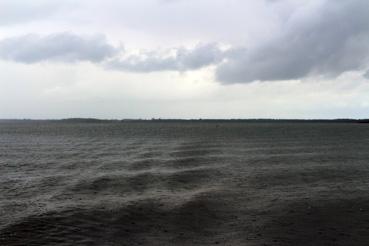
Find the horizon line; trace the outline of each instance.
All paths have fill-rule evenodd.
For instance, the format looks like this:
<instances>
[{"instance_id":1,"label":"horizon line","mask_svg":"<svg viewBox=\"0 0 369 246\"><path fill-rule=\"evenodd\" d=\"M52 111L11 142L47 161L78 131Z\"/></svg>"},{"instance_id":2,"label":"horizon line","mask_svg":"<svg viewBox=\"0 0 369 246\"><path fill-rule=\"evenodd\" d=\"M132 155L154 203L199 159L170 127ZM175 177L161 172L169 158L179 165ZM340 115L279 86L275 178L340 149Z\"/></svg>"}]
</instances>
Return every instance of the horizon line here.
<instances>
[{"instance_id":1,"label":"horizon line","mask_svg":"<svg viewBox=\"0 0 369 246\"><path fill-rule=\"evenodd\" d=\"M369 118L162 118L158 117L158 118L154 117L150 118L120 118L122 119L114 118L105 118L83 117L72 117L68 118L46 118L42 119L36 118L0 118L0 121L369 121Z\"/></svg>"}]
</instances>

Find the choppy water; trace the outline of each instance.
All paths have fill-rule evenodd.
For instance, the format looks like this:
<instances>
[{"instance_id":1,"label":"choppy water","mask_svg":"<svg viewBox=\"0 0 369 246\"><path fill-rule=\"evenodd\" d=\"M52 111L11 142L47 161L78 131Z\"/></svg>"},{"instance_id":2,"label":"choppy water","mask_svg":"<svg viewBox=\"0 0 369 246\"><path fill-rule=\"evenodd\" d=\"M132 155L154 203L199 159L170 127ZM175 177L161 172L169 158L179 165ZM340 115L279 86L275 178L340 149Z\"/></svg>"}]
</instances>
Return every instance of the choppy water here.
<instances>
[{"instance_id":1,"label":"choppy water","mask_svg":"<svg viewBox=\"0 0 369 246\"><path fill-rule=\"evenodd\" d=\"M0 245L208 245L212 244L227 245L369 245L369 124L270 123L123 123L89 124L42 122L4 123L0 124Z\"/></svg>"}]
</instances>

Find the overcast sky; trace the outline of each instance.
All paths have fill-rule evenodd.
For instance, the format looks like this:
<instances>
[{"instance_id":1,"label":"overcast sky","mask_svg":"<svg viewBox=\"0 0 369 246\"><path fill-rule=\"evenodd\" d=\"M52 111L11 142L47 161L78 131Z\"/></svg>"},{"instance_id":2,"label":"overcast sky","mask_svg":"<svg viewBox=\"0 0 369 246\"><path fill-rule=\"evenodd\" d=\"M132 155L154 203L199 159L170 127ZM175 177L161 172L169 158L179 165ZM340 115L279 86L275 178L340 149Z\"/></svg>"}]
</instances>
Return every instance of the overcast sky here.
<instances>
[{"instance_id":1,"label":"overcast sky","mask_svg":"<svg viewBox=\"0 0 369 246\"><path fill-rule=\"evenodd\" d=\"M56 118L79 117L116 118L336 118L369 118L369 1L361 0L191 0L0 0L0 118Z\"/></svg>"}]
</instances>

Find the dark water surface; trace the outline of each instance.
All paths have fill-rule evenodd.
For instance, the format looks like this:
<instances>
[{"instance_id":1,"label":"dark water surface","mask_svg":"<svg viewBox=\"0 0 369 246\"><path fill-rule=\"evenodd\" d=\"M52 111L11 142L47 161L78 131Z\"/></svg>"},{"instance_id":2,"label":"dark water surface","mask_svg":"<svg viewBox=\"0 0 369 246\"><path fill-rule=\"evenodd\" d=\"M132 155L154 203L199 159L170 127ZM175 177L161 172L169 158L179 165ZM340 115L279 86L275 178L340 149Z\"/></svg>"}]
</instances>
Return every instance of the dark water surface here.
<instances>
[{"instance_id":1,"label":"dark water surface","mask_svg":"<svg viewBox=\"0 0 369 246\"><path fill-rule=\"evenodd\" d=\"M323 123L171 123L165 122L88 124L45 122L2 122L0 126L0 245L274 245L369 245L369 124Z\"/></svg>"}]
</instances>

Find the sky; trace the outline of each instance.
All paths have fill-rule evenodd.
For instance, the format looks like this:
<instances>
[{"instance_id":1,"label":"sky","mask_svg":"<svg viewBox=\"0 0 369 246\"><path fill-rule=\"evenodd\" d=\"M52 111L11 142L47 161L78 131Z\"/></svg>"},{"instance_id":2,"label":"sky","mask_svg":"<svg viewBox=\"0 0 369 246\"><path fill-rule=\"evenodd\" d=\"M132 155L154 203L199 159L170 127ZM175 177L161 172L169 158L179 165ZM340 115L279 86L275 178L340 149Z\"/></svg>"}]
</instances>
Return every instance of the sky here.
<instances>
[{"instance_id":1,"label":"sky","mask_svg":"<svg viewBox=\"0 0 369 246\"><path fill-rule=\"evenodd\" d=\"M301 119L324 118L369 118L369 1L361 0L191 0L0 0L0 118L57 119L75 117L88 117L112 119L137 118L145 119L154 118L288 118Z\"/></svg>"}]
</instances>

